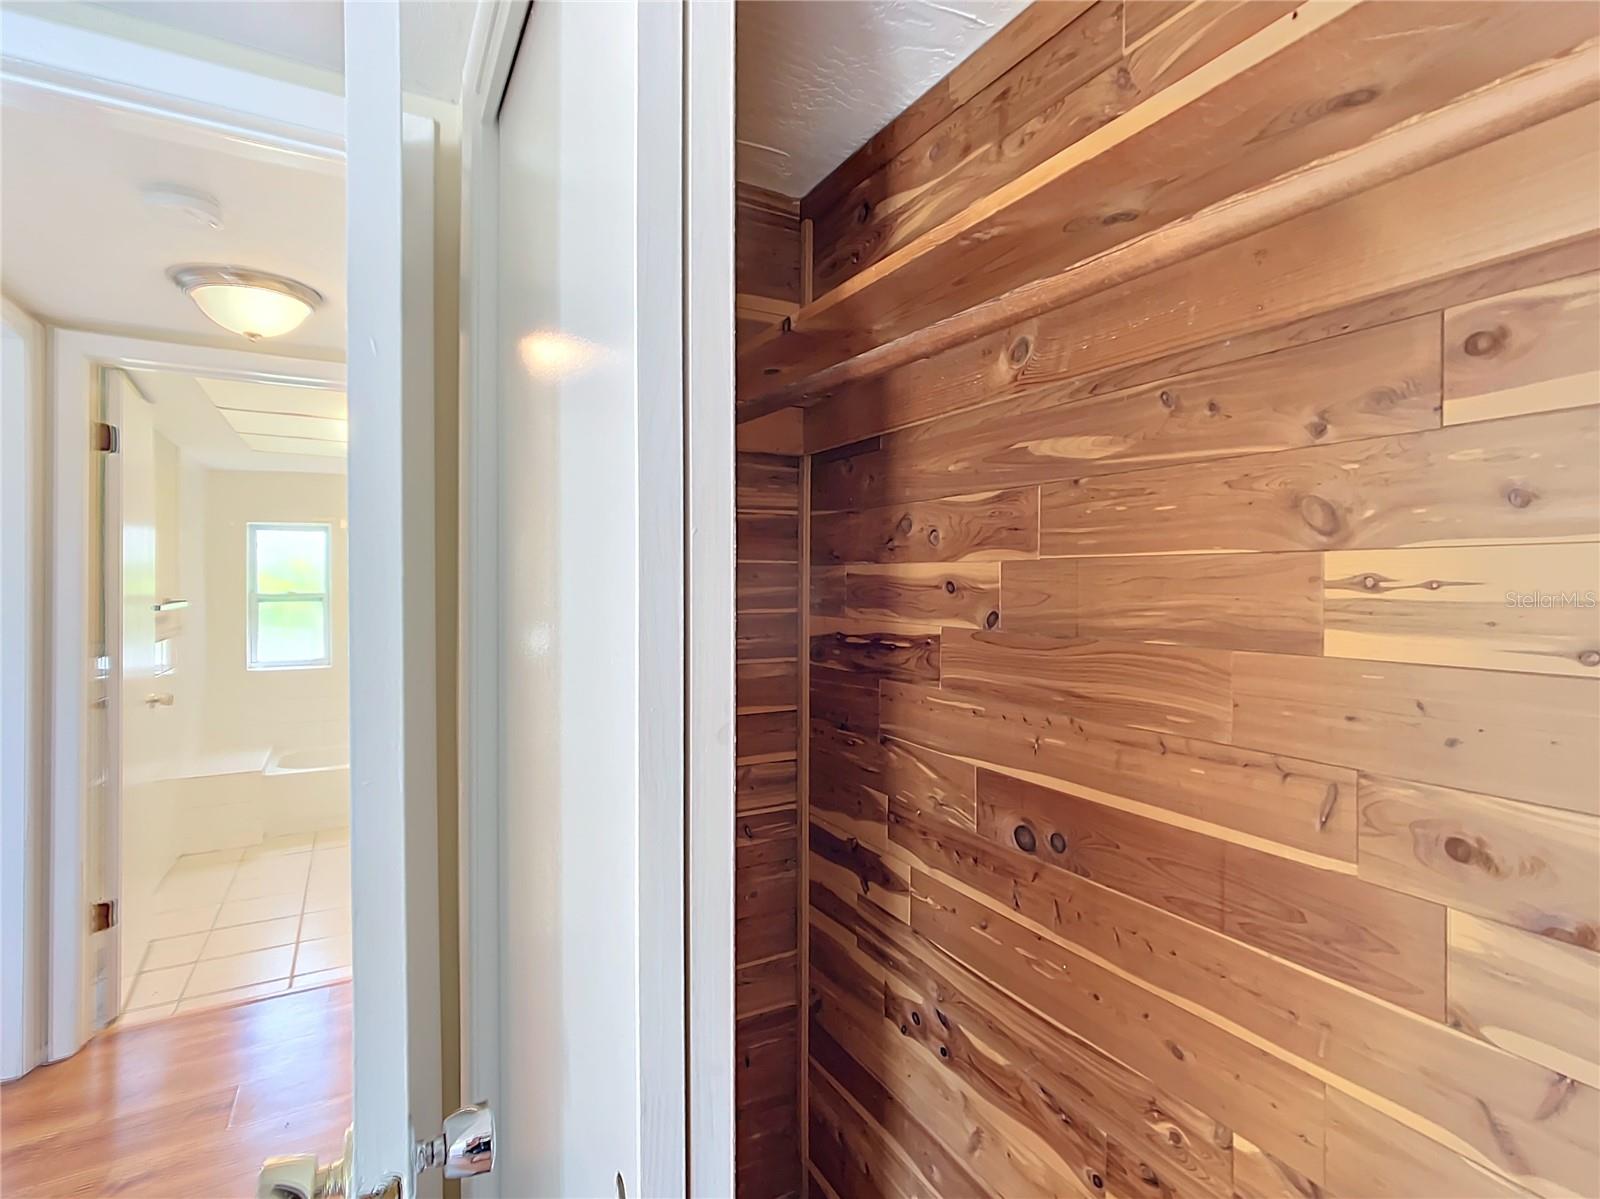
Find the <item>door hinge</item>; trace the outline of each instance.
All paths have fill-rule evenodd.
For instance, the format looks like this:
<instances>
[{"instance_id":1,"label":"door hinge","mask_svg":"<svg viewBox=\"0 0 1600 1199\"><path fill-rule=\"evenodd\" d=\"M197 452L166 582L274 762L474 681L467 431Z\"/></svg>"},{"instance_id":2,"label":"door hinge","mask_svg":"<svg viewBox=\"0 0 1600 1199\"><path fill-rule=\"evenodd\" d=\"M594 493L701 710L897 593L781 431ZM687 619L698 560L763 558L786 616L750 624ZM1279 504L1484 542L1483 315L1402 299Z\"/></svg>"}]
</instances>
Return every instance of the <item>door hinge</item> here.
<instances>
[{"instance_id":1,"label":"door hinge","mask_svg":"<svg viewBox=\"0 0 1600 1199\"><path fill-rule=\"evenodd\" d=\"M114 425L100 421L94 421L94 446L97 451L107 453L115 453L119 451L120 442L119 429Z\"/></svg>"},{"instance_id":2,"label":"door hinge","mask_svg":"<svg viewBox=\"0 0 1600 1199\"><path fill-rule=\"evenodd\" d=\"M90 932L99 932L108 930L116 924L115 900L105 900L93 904L90 911Z\"/></svg>"}]
</instances>

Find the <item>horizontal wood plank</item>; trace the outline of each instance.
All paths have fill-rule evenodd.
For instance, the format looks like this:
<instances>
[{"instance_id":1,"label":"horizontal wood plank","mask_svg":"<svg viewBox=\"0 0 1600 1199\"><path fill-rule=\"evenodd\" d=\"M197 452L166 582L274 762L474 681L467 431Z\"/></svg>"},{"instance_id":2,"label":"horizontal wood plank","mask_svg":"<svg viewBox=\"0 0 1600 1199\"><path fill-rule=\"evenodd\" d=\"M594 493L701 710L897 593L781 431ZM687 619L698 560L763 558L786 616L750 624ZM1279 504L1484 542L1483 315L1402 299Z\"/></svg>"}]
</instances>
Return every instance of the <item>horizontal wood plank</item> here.
<instances>
[{"instance_id":1,"label":"horizontal wood plank","mask_svg":"<svg viewBox=\"0 0 1600 1199\"><path fill-rule=\"evenodd\" d=\"M1600 740L1600 712L1594 680L1438 667L1239 653L1233 658L1234 742L1242 746L1267 747L1375 773L1479 791L1594 815L1600 814L1600 761L1593 749Z\"/></svg>"},{"instance_id":2,"label":"horizontal wood plank","mask_svg":"<svg viewBox=\"0 0 1600 1199\"><path fill-rule=\"evenodd\" d=\"M1223 842L1113 809L1078 796L986 770L978 770L977 832L989 840L1012 847L1054 868L1063 869L1150 904L1211 927L1221 927L1223 903ZM916 804L912 797L896 796L904 802Z\"/></svg>"},{"instance_id":3,"label":"horizontal wood plank","mask_svg":"<svg viewBox=\"0 0 1600 1199\"><path fill-rule=\"evenodd\" d=\"M972 628L993 627L999 620L999 564L978 562L844 567L843 595L838 614L849 618L871 620L875 618Z\"/></svg>"},{"instance_id":4,"label":"horizontal wood plank","mask_svg":"<svg viewBox=\"0 0 1600 1199\"><path fill-rule=\"evenodd\" d=\"M1450 1024L1514 1054L1595 1088L1600 1082L1600 954L1454 910L1449 915L1448 983Z\"/></svg>"},{"instance_id":5,"label":"horizontal wood plank","mask_svg":"<svg viewBox=\"0 0 1600 1199\"><path fill-rule=\"evenodd\" d=\"M1363 774L1358 783L1359 826L1358 855L1360 878L1447 905L1457 911L1477 914L1559 941L1600 953L1600 818L1450 788Z\"/></svg>"},{"instance_id":6,"label":"horizontal wood plank","mask_svg":"<svg viewBox=\"0 0 1600 1199\"><path fill-rule=\"evenodd\" d=\"M863 563L936 563L1035 556L1038 548L1038 490L1030 488L953 497L934 501L856 511L818 513L812 521L812 559L817 565Z\"/></svg>"},{"instance_id":7,"label":"horizontal wood plank","mask_svg":"<svg viewBox=\"0 0 1600 1199\"><path fill-rule=\"evenodd\" d=\"M1048 556L1170 552L1390 548L1527 540L1592 541L1600 536L1600 423L1589 410L1573 410L1328 446L1048 484L1041 488L1041 554Z\"/></svg>"},{"instance_id":8,"label":"horizontal wood plank","mask_svg":"<svg viewBox=\"0 0 1600 1199\"><path fill-rule=\"evenodd\" d=\"M1231 844L1224 844L1224 931L1233 937L1431 1019L1443 1021L1445 1014L1446 909L1437 904L1377 886L1357 878Z\"/></svg>"},{"instance_id":9,"label":"horizontal wood plank","mask_svg":"<svg viewBox=\"0 0 1600 1199\"><path fill-rule=\"evenodd\" d=\"M1466 1150L1541 1193L1583 1193L1600 1168L1592 1131L1600 1115L1600 1092L1441 1024L1379 1000L1224 935L1123 896L1065 871L1054 871L941 821L926 818L907 805L895 804L891 812L891 836L902 850L932 869L984 895L1032 926L1091 953L1131 976L1238 1024L1322 1075L1346 1080L1408 1110L1433 1137Z\"/></svg>"},{"instance_id":10,"label":"horizontal wood plank","mask_svg":"<svg viewBox=\"0 0 1600 1199\"><path fill-rule=\"evenodd\" d=\"M1044 559L1002 564L1002 627L1009 631L1047 631L1116 640L1310 654L1323 653L1323 573L1317 556L1301 554L1236 554Z\"/></svg>"},{"instance_id":11,"label":"horizontal wood plank","mask_svg":"<svg viewBox=\"0 0 1600 1199\"><path fill-rule=\"evenodd\" d=\"M813 471L813 498L818 509L871 507L1001 486L1011 487L1238 455L1325 445L1440 426L1440 336L1438 315L1430 315L1103 395L1074 399L1047 387L882 436L874 451L818 466Z\"/></svg>"},{"instance_id":12,"label":"horizontal wood plank","mask_svg":"<svg viewBox=\"0 0 1600 1199\"><path fill-rule=\"evenodd\" d=\"M1600 341L1593 333L1600 320L1600 276L1585 274L1446 310L1444 317L1444 421L1449 424L1600 403Z\"/></svg>"},{"instance_id":13,"label":"horizontal wood plank","mask_svg":"<svg viewBox=\"0 0 1600 1199\"><path fill-rule=\"evenodd\" d=\"M1600 679L1600 544L1573 543L1330 552L1324 556L1323 604L1326 628L1323 652L1330 656L1572 675Z\"/></svg>"},{"instance_id":14,"label":"horizontal wood plank","mask_svg":"<svg viewBox=\"0 0 1600 1199\"><path fill-rule=\"evenodd\" d=\"M882 693L882 726L884 733L953 754L1037 773L1335 859L1355 861L1356 777L1352 770L1289 757L1075 718L1044 708L887 682Z\"/></svg>"},{"instance_id":15,"label":"horizontal wood plank","mask_svg":"<svg viewBox=\"0 0 1600 1199\"><path fill-rule=\"evenodd\" d=\"M941 637L937 635L919 635L884 632L866 634L826 633L812 635L810 643L810 659L815 665L885 678L908 680L940 678Z\"/></svg>"},{"instance_id":16,"label":"horizontal wood plank","mask_svg":"<svg viewBox=\"0 0 1600 1199\"><path fill-rule=\"evenodd\" d=\"M1136 644L1042 634L947 629L941 638L940 665L942 683L962 693L1059 708L1107 722L1198 737L1226 740L1230 725L1229 656L1220 651Z\"/></svg>"}]
</instances>

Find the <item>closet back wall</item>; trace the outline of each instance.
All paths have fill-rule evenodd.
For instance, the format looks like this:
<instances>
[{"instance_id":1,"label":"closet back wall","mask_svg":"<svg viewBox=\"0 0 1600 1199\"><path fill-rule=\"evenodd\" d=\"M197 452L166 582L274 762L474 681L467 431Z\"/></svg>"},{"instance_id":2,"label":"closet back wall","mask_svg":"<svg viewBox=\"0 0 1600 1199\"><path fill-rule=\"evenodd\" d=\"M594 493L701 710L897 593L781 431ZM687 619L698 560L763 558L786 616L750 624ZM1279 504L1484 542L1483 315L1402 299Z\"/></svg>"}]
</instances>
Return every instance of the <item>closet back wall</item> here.
<instances>
[{"instance_id":1,"label":"closet back wall","mask_svg":"<svg viewBox=\"0 0 1600 1199\"><path fill-rule=\"evenodd\" d=\"M1514 1197L1600 1194L1600 631L1594 597L1600 589L1600 114L1592 103L939 354L828 391L804 413L810 475L808 1140L811 1189L821 1195ZM1060 32L1041 42L996 44L964 77L964 102L921 103L801 204L815 226L817 284L900 300L858 337L828 325L846 303L824 291L793 320L808 357L847 341L855 354L920 305L955 312L992 294L890 293L887 281L1009 201L1049 156L1080 151L1093 170L1161 161L1149 190L1108 195L1112 232L1201 180L1241 179L1266 143L1289 170L1296 137L1319 154L1585 44L1596 10L1537 4L1348 5L1296 44L1322 54L1300 62L1268 45L1254 74L1228 64L1294 14L1288 5L1060 5ZM1114 134L1132 113L1141 139L1185 118L1161 99L1179 59L1146 48L1170 35L1187 71L1232 69L1241 122L1138 158ZM1338 123L1365 105L1385 110L1370 130ZM994 271L1033 268L995 249Z\"/></svg>"}]
</instances>

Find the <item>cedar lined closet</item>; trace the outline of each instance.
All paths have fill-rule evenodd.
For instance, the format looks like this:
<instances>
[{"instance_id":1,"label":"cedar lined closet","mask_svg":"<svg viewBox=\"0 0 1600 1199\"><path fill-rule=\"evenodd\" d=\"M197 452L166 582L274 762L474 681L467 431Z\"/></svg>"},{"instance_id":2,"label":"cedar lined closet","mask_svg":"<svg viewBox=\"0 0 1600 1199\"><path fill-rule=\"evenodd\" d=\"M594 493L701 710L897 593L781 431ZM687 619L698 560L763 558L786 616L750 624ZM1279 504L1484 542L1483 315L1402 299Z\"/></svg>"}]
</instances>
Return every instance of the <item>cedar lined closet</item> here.
<instances>
[{"instance_id":1,"label":"cedar lined closet","mask_svg":"<svg viewBox=\"0 0 1600 1199\"><path fill-rule=\"evenodd\" d=\"M741 1199L783 1196L1517 1197L1600 1194L1600 191L1600 7L1589 3L1102 1L1028 5L802 196L740 183L738 206L737 1178Z\"/></svg>"}]
</instances>

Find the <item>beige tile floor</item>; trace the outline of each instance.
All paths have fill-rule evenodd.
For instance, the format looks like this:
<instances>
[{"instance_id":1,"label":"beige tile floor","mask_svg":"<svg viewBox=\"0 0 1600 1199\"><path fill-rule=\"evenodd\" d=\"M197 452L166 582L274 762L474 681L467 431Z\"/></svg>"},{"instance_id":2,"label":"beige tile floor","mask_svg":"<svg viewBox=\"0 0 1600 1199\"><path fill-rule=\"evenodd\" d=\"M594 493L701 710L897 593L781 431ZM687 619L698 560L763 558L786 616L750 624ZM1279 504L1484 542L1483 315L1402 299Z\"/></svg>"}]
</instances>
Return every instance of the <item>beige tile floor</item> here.
<instances>
[{"instance_id":1,"label":"beige tile floor","mask_svg":"<svg viewBox=\"0 0 1600 1199\"><path fill-rule=\"evenodd\" d=\"M183 856L167 873L154 894L151 941L127 983L120 1024L138 1023L186 1011L312 987L351 976L349 844L348 828L274 839L249 848Z\"/></svg>"}]
</instances>

